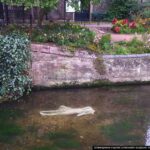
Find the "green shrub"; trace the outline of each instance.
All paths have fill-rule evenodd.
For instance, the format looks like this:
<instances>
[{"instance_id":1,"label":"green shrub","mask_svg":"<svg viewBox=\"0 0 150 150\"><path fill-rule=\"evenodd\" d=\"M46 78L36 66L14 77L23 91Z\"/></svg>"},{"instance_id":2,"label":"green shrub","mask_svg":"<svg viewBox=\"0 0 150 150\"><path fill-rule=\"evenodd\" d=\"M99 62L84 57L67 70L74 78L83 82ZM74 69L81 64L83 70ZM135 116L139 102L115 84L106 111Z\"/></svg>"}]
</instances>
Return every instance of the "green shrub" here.
<instances>
[{"instance_id":1,"label":"green shrub","mask_svg":"<svg viewBox=\"0 0 150 150\"><path fill-rule=\"evenodd\" d=\"M31 36L33 37L30 37L34 40L32 41L39 43L37 42L42 43L47 43L48 41L48 40L47 36L44 35L47 35L42 32L38 31L34 31Z\"/></svg>"},{"instance_id":2,"label":"green shrub","mask_svg":"<svg viewBox=\"0 0 150 150\"><path fill-rule=\"evenodd\" d=\"M53 24L49 26L46 26L41 29L35 29L33 30L31 38L33 42L53 42L59 44L57 45L62 45L74 47L87 47L87 45L91 44L94 40L95 34L88 29L80 26L79 25L75 25L67 23L68 24Z\"/></svg>"},{"instance_id":3,"label":"green shrub","mask_svg":"<svg viewBox=\"0 0 150 150\"><path fill-rule=\"evenodd\" d=\"M120 19L129 18L131 14L132 14L138 11L139 9L138 1L136 0L112 0L112 1L109 8L108 13L108 17L111 19L118 17L116 18Z\"/></svg>"},{"instance_id":4,"label":"green shrub","mask_svg":"<svg viewBox=\"0 0 150 150\"><path fill-rule=\"evenodd\" d=\"M60 25L56 24L58 25L53 25L50 27L49 36L48 34L48 39L50 42L54 42L60 45L64 45L78 47L86 47L86 46L94 41L94 38L95 34L88 29L77 25L68 24L64 24Z\"/></svg>"},{"instance_id":5,"label":"green shrub","mask_svg":"<svg viewBox=\"0 0 150 150\"><path fill-rule=\"evenodd\" d=\"M150 9L144 9L143 13L142 11L141 14L144 19L145 18L150 18Z\"/></svg>"},{"instance_id":6,"label":"green shrub","mask_svg":"<svg viewBox=\"0 0 150 150\"><path fill-rule=\"evenodd\" d=\"M121 54L122 55L126 55L130 52L128 52L128 49L129 48L118 45L116 45L115 48L115 54L119 54L117 55Z\"/></svg>"},{"instance_id":7,"label":"green shrub","mask_svg":"<svg viewBox=\"0 0 150 150\"><path fill-rule=\"evenodd\" d=\"M144 2L146 3L141 3L141 5L140 10L133 14L132 14L134 18L138 16L142 17L143 19L150 18L150 3L148 3Z\"/></svg>"},{"instance_id":8,"label":"green shrub","mask_svg":"<svg viewBox=\"0 0 150 150\"><path fill-rule=\"evenodd\" d=\"M107 13L99 12L93 12L92 15L92 21L101 21L105 20L105 19L107 16L106 17Z\"/></svg>"},{"instance_id":9,"label":"green shrub","mask_svg":"<svg viewBox=\"0 0 150 150\"><path fill-rule=\"evenodd\" d=\"M30 37L32 42L41 43L48 43L50 42L55 43L59 45L66 46L68 47L68 50L73 50L76 48L88 48L88 45L92 45L95 38L95 33L91 31L87 28L76 25L69 23L62 23L60 24L54 23L52 24L43 26L40 28L33 28L32 30L27 27L22 26L10 25L0 30L0 34L5 35L9 34L7 33L12 33L12 31L18 31L22 33L26 33L31 36Z\"/></svg>"},{"instance_id":10,"label":"green shrub","mask_svg":"<svg viewBox=\"0 0 150 150\"><path fill-rule=\"evenodd\" d=\"M7 35L15 31L16 32L20 31L18 32L20 33L24 32L26 28L23 26L18 25L14 24L10 24L6 26L0 28L0 34L3 35Z\"/></svg>"},{"instance_id":11,"label":"green shrub","mask_svg":"<svg viewBox=\"0 0 150 150\"><path fill-rule=\"evenodd\" d=\"M22 96L25 92L29 92L30 88L30 85L31 81L29 77L28 76L29 62L30 58L30 54L29 45L30 43L26 35L21 35L18 33L11 33L13 34L2 36L0 36L0 97L2 97L4 99L13 99L15 100Z\"/></svg>"},{"instance_id":12,"label":"green shrub","mask_svg":"<svg viewBox=\"0 0 150 150\"><path fill-rule=\"evenodd\" d=\"M102 37L99 42L100 47L104 50L106 50L110 48L111 40L111 35L109 34L107 34L103 36Z\"/></svg>"}]
</instances>

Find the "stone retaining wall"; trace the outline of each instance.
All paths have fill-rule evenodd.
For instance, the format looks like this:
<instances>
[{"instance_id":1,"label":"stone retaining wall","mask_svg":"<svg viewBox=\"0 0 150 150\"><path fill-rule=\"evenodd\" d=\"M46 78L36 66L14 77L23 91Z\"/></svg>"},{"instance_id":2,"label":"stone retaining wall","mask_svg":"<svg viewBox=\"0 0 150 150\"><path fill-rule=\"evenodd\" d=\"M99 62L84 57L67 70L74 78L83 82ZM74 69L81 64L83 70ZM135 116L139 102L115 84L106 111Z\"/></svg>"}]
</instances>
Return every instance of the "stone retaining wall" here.
<instances>
[{"instance_id":1,"label":"stone retaining wall","mask_svg":"<svg viewBox=\"0 0 150 150\"><path fill-rule=\"evenodd\" d=\"M66 84L70 85L79 84L99 82L103 82L103 81L111 83L118 83L144 81L150 81L150 54L132 55L97 55L93 53L86 51L82 51L80 50L74 53L69 52L60 47L54 45L44 44L46 45L36 44L32 44L31 49L32 47L32 65L30 73L32 77L34 86L45 87L62 86L60 85Z\"/></svg>"}]
</instances>

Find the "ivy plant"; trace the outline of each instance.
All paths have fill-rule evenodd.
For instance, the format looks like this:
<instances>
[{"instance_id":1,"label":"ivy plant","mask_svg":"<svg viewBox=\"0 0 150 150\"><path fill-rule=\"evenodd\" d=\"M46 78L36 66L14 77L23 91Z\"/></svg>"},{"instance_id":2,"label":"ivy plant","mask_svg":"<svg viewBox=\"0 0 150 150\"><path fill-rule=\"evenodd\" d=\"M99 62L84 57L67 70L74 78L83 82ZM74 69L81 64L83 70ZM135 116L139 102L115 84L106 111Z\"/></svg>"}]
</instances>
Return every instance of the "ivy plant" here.
<instances>
[{"instance_id":1,"label":"ivy plant","mask_svg":"<svg viewBox=\"0 0 150 150\"><path fill-rule=\"evenodd\" d=\"M29 77L29 72L28 74L30 58L30 52L29 45L30 43L26 35L21 35L17 33L11 33L13 34L9 35L0 36L0 98L1 96L0 100L5 99L11 99L15 100L21 97L26 92L28 93L30 90L31 80Z\"/></svg>"}]
</instances>

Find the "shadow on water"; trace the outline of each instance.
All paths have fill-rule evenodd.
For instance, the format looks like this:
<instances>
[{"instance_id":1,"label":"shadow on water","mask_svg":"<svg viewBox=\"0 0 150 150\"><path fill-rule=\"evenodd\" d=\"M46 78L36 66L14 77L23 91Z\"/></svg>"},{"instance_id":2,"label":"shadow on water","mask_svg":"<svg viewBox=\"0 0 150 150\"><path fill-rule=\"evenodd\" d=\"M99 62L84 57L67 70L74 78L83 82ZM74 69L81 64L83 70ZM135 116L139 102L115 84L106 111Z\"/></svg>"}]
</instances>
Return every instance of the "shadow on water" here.
<instances>
[{"instance_id":1,"label":"shadow on water","mask_svg":"<svg viewBox=\"0 0 150 150\"><path fill-rule=\"evenodd\" d=\"M149 126L150 104L149 97L150 99L150 86L122 86L122 87L78 89L62 89L39 91L32 92L30 96L24 97L21 102L4 103L0 105L0 146L2 150L76 150L87 150L92 148L92 145L150 145L150 130ZM57 109L61 105L63 105L76 108L81 107L89 106L93 107L96 111L94 115L89 115L78 117L74 115L68 116L55 116L43 117L38 113L42 110L52 110Z\"/></svg>"}]
</instances>

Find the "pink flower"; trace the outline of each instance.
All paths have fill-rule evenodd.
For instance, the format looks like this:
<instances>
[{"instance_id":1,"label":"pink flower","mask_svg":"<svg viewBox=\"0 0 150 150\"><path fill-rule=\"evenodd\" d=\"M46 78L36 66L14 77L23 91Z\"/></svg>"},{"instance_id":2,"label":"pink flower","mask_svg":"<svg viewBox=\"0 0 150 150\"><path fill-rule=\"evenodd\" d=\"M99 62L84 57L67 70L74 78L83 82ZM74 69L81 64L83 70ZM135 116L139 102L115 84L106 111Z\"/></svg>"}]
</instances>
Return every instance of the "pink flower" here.
<instances>
[{"instance_id":1,"label":"pink flower","mask_svg":"<svg viewBox=\"0 0 150 150\"><path fill-rule=\"evenodd\" d=\"M136 28L137 26L135 21L134 21L130 23L129 26L131 28Z\"/></svg>"},{"instance_id":2,"label":"pink flower","mask_svg":"<svg viewBox=\"0 0 150 150\"><path fill-rule=\"evenodd\" d=\"M122 25L125 25L129 23L128 19L124 19L122 22Z\"/></svg>"},{"instance_id":3,"label":"pink flower","mask_svg":"<svg viewBox=\"0 0 150 150\"><path fill-rule=\"evenodd\" d=\"M115 32L118 33L120 32L120 27L116 26L114 29Z\"/></svg>"},{"instance_id":4,"label":"pink flower","mask_svg":"<svg viewBox=\"0 0 150 150\"><path fill-rule=\"evenodd\" d=\"M112 24L116 24L118 20L116 19L118 18L114 18L112 21Z\"/></svg>"}]
</instances>

